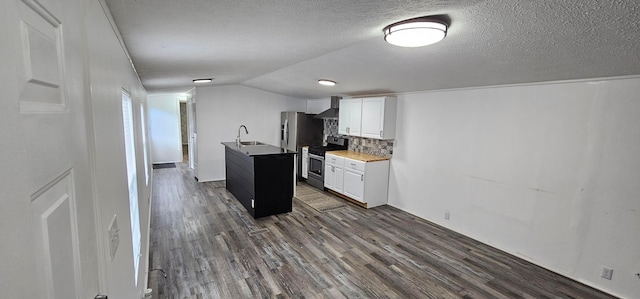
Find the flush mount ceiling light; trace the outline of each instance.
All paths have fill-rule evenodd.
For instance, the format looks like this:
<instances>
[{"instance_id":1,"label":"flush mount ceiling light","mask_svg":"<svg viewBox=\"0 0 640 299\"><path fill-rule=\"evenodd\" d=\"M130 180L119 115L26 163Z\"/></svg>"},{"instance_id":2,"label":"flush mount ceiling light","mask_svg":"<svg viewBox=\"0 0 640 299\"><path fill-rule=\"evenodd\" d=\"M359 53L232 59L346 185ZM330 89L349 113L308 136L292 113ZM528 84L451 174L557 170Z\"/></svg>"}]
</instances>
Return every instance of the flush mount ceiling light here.
<instances>
[{"instance_id":1,"label":"flush mount ceiling light","mask_svg":"<svg viewBox=\"0 0 640 299\"><path fill-rule=\"evenodd\" d=\"M446 35L448 24L440 20L428 17L421 17L402 21L389 25L383 29L385 41L396 46L407 47L419 47L429 45L441 41Z\"/></svg>"},{"instance_id":2,"label":"flush mount ceiling light","mask_svg":"<svg viewBox=\"0 0 640 299\"><path fill-rule=\"evenodd\" d=\"M325 79L321 79L317 81L319 82L318 83L322 85L329 86L335 86L337 82Z\"/></svg>"},{"instance_id":3,"label":"flush mount ceiling light","mask_svg":"<svg viewBox=\"0 0 640 299\"><path fill-rule=\"evenodd\" d=\"M212 78L205 78L201 79L195 79L194 78L193 83L198 83L196 84L203 83L210 83L212 82Z\"/></svg>"}]
</instances>

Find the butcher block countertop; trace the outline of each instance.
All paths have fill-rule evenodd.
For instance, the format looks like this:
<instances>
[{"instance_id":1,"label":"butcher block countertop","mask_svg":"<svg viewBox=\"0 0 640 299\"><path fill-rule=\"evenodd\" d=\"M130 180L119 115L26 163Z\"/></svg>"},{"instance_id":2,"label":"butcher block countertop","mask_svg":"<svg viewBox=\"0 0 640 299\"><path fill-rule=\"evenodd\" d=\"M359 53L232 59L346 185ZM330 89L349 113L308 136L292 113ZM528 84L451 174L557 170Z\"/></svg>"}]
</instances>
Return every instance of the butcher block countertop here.
<instances>
[{"instance_id":1,"label":"butcher block countertop","mask_svg":"<svg viewBox=\"0 0 640 299\"><path fill-rule=\"evenodd\" d=\"M342 157L365 162L371 162L378 161L389 160L390 158L379 156L363 153L352 151L344 150L340 150L338 151L327 151L327 153Z\"/></svg>"}]
</instances>

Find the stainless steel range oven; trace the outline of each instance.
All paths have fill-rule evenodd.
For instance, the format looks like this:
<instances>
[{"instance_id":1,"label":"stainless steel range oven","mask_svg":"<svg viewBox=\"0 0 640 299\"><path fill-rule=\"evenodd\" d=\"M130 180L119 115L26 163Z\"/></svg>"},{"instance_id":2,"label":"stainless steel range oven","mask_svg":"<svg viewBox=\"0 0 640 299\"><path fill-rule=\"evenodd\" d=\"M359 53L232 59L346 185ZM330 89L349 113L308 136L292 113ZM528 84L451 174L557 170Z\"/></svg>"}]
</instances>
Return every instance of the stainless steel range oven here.
<instances>
[{"instance_id":1,"label":"stainless steel range oven","mask_svg":"<svg viewBox=\"0 0 640 299\"><path fill-rule=\"evenodd\" d=\"M308 176L307 183L321 190L324 190L324 159L326 151L337 150L346 150L348 147L348 141L346 138L330 136L326 139L327 146L313 146L309 147Z\"/></svg>"},{"instance_id":2,"label":"stainless steel range oven","mask_svg":"<svg viewBox=\"0 0 640 299\"><path fill-rule=\"evenodd\" d=\"M322 190L324 187L324 174L323 176L324 168L324 157L314 154L309 153L309 157L308 172L308 176L307 183L313 186Z\"/></svg>"}]
</instances>

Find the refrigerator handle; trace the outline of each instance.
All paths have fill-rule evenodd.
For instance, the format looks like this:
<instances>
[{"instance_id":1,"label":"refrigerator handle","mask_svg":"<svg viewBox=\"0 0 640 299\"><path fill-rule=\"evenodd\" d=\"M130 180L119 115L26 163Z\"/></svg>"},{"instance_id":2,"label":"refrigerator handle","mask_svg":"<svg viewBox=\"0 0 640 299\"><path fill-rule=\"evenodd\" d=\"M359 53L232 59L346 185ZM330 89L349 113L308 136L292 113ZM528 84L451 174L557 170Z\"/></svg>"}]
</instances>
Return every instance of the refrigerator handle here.
<instances>
[{"instance_id":1,"label":"refrigerator handle","mask_svg":"<svg viewBox=\"0 0 640 299\"><path fill-rule=\"evenodd\" d=\"M284 122L284 126L283 131L284 137L283 139L285 144L285 148L288 148L289 142L289 134L288 121L288 117Z\"/></svg>"}]
</instances>

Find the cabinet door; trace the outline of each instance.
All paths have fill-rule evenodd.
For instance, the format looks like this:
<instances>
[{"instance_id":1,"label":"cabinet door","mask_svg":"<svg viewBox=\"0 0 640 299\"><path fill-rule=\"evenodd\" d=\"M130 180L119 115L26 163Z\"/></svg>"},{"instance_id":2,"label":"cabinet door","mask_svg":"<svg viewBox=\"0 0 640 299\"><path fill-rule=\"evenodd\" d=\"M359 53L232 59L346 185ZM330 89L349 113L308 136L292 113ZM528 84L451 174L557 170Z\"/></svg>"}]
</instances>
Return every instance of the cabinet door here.
<instances>
[{"instance_id":1,"label":"cabinet door","mask_svg":"<svg viewBox=\"0 0 640 299\"><path fill-rule=\"evenodd\" d=\"M362 100L362 121L361 136L363 137L381 139L383 136L384 123L385 119L384 120L385 115L384 111L385 105L385 97L378 97L376 98L367 98Z\"/></svg>"},{"instance_id":2,"label":"cabinet door","mask_svg":"<svg viewBox=\"0 0 640 299\"><path fill-rule=\"evenodd\" d=\"M351 102L349 112L349 120L350 118L349 125L348 134L352 136L361 136L361 126L362 104L362 99L352 99Z\"/></svg>"},{"instance_id":3,"label":"cabinet door","mask_svg":"<svg viewBox=\"0 0 640 299\"><path fill-rule=\"evenodd\" d=\"M340 100L339 116L338 125L338 133L342 135L347 135L347 129L349 125L350 119L349 121L349 116L351 104L352 103L347 100Z\"/></svg>"},{"instance_id":4,"label":"cabinet door","mask_svg":"<svg viewBox=\"0 0 640 299\"><path fill-rule=\"evenodd\" d=\"M340 166L334 166L334 190L340 193L343 193L343 184L344 172L344 168Z\"/></svg>"},{"instance_id":5,"label":"cabinet door","mask_svg":"<svg viewBox=\"0 0 640 299\"><path fill-rule=\"evenodd\" d=\"M334 176L333 166L329 164L325 163L324 176L324 186L329 189L334 189L335 175Z\"/></svg>"},{"instance_id":6,"label":"cabinet door","mask_svg":"<svg viewBox=\"0 0 640 299\"><path fill-rule=\"evenodd\" d=\"M345 168L344 173L344 184L343 189L344 194L348 196L361 202L364 202L363 198L364 192L364 173L347 168Z\"/></svg>"},{"instance_id":7,"label":"cabinet door","mask_svg":"<svg viewBox=\"0 0 640 299\"><path fill-rule=\"evenodd\" d=\"M355 136L360 136L361 128L362 99L346 99L340 101L338 132L339 134Z\"/></svg>"}]
</instances>

